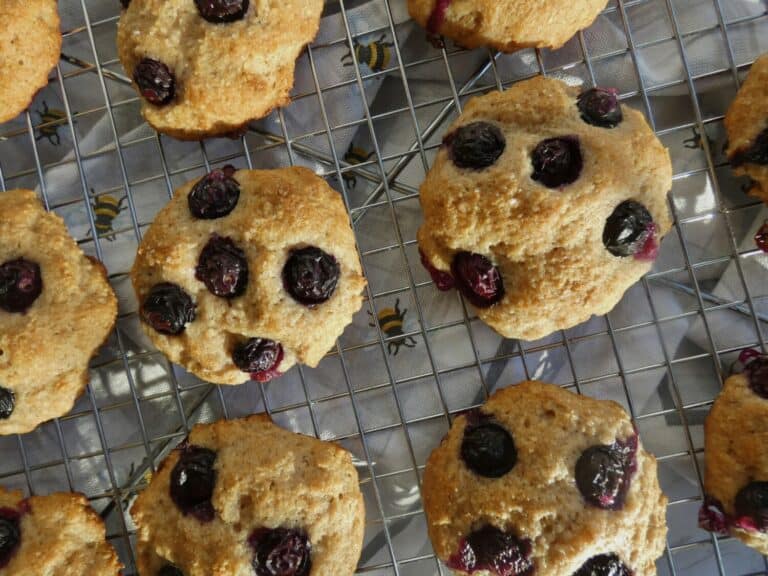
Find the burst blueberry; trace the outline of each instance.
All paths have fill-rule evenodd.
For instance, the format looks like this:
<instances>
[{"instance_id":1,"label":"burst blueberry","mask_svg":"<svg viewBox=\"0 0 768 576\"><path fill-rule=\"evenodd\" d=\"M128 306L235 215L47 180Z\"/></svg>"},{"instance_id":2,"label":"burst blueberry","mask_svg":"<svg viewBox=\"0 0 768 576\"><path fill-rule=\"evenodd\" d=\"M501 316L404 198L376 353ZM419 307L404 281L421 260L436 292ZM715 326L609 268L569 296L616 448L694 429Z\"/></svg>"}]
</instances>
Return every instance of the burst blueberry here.
<instances>
[{"instance_id":1,"label":"burst blueberry","mask_svg":"<svg viewBox=\"0 0 768 576\"><path fill-rule=\"evenodd\" d=\"M179 568L175 566L170 564L166 564L159 571L157 576L184 576L183 572Z\"/></svg>"},{"instance_id":2,"label":"burst blueberry","mask_svg":"<svg viewBox=\"0 0 768 576\"><path fill-rule=\"evenodd\" d=\"M17 511L9 508L0 508L0 569L4 568L10 561L20 544L21 537L20 526L20 516Z\"/></svg>"},{"instance_id":3,"label":"burst blueberry","mask_svg":"<svg viewBox=\"0 0 768 576\"><path fill-rule=\"evenodd\" d=\"M579 177L583 167L583 161L579 139L575 136L565 136L542 140L531 153L532 168L533 166L532 179L549 188L558 188L574 183Z\"/></svg>"},{"instance_id":4,"label":"burst blueberry","mask_svg":"<svg viewBox=\"0 0 768 576\"><path fill-rule=\"evenodd\" d=\"M607 219L603 232L603 243L608 251L615 256L622 257L632 256L641 252L654 231L653 224L653 219L647 208L638 202L632 200L628 200L619 204Z\"/></svg>"},{"instance_id":5,"label":"burst blueberry","mask_svg":"<svg viewBox=\"0 0 768 576\"><path fill-rule=\"evenodd\" d=\"M754 357L745 364L744 373L748 380L750 389L756 394L764 399L768 399L768 356L762 354Z\"/></svg>"},{"instance_id":6,"label":"burst blueberry","mask_svg":"<svg viewBox=\"0 0 768 576\"><path fill-rule=\"evenodd\" d=\"M756 245L762 252L768 253L768 220L766 220L755 234L754 239Z\"/></svg>"},{"instance_id":7,"label":"burst blueberry","mask_svg":"<svg viewBox=\"0 0 768 576\"><path fill-rule=\"evenodd\" d=\"M517 451L511 435L502 425L489 421L466 427L461 447L461 456L466 465L474 472L482 477L497 478L504 476L515 466L517 459Z\"/></svg>"},{"instance_id":8,"label":"burst blueberry","mask_svg":"<svg viewBox=\"0 0 768 576\"><path fill-rule=\"evenodd\" d=\"M317 247L311 246L303 248L296 249L291 252L282 272L283 284L286 291L297 301L309 307L313 307L326 301L332 296L336 288L340 273L340 266L334 257Z\"/></svg>"},{"instance_id":9,"label":"burst blueberry","mask_svg":"<svg viewBox=\"0 0 768 576\"><path fill-rule=\"evenodd\" d=\"M194 276L204 283L210 292L217 296L228 298L233 298L241 295L246 291L248 280L248 265L244 252L229 238L213 234L201 252Z\"/></svg>"},{"instance_id":10,"label":"burst blueberry","mask_svg":"<svg viewBox=\"0 0 768 576\"><path fill-rule=\"evenodd\" d=\"M0 386L0 420L4 420L10 418L15 408L15 395L13 391L7 388Z\"/></svg>"},{"instance_id":11,"label":"burst blueberry","mask_svg":"<svg viewBox=\"0 0 768 576\"><path fill-rule=\"evenodd\" d=\"M733 166L740 166L746 164L768 165L768 127L760 132L751 146L738 151L732 156L730 161Z\"/></svg>"},{"instance_id":12,"label":"burst blueberry","mask_svg":"<svg viewBox=\"0 0 768 576\"><path fill-rule=\"evenodd\" d=\"M459 551L449 558L448 565L451 569L472 573L482 571L487 571L498 576L531 576L535 570L534 562L531 557L532 547L530 540L518 537L515 533L501 530L495 526L486 525L468 535L461 541Z\"/></svg>"},{"instance_id":13,"label":"burst blueberry","mask_svg":"<svg viewBox=\"0 0 768 576\"><path fill-rule=\"evenodd\" d=\"M216 453L206 448L192 445L188 445L182 449L178 460L171 473L170 482L170 496L174 502L184 515L191 515L203 522L211 521L214 516L214 511L211 499L212 499L216 478L216 472L214 468Z\"/></svg>"},{"instance_id":14,"label":"burst blueberry","mask_svg":"<svg viewBox=\"0 0 768 576\"><path fill-rule=\"evenodd\" d=\"M577 103L582 119L589 124L604 128L613 128L623 121L622 109L615 90L599 88L592 88L581 93L578 98Z\"/></svg>"},{"instance_id":15,"label":"burst blueberry","mask_svg":"<svg viewBox=\"0 0 768 576\"><path fill-rule=\"evenodd\" d=\"M10 313L23 313L32 305L42 292L43 283L39 265L23 258L19 258L5 262L0 266L0 308Z\"/></svg>"},{"instance_id":16,"label":"burst blueberry","mask_svg":"<svg viewBox=\"0 0 768 576\"><path fill-rule=\"evenodd\" d=\"M742 488L737 494L734 501L734 506L737 517L751 519L756 530L763 531L768 530L768 481L754 481Z\"/></svg>"},{"instance_id":17,"label":"burst blueberry","mask_svg":"<svg viewBox=\"0 0 768 576\"><path fill-rule=\"evenodd\" d=\"M175 98L176 83L175 76L168 66L161 61L146 57L139 61L134 70L133 78L139 88L140 93L146 100L152 104L160 106L170 103Z\"/></svg>"},{"instance_id":18,"label":"burst blueberry","mask_svg":"<svg viewBox=\"0 0 768 576\"><path fill-rule=\"evenodd\" d=\"M455 255L451 265L451 271L457 288L473 305L479 308L487 308L498 302L503 298L505 291L502 277L498 268L492 264L490 260L483 255L466 252L460 252Z\"/></svg>"},{"instance_id":19,"label":"burst blueberry","mask_svg":"<svg viewBox=\"0 0 768 576\"><path fill-rule=\"evenodd\" d=\"M227 23L236 21L242 19L247 11L249 4L249 0L195 0L198 11L205 20L212 23Z\"/></svg>"},{"instance_id":20,"label":"burst blueberry","mask_svg":"<svg viewBox=\"0 0 768 576\"><path fill-rule=\"evenodd\" d=\"M164 282L153 286L143 303L141 310L142 319L159 333L170 335L177 335L183 332L187 324L193 321L196 316L196 306L189 295L180 287L175 284Z\"/></svg>"},{"instance_id":21,"label":"burst blueberry","mask_svg":"<svg viewBox=\"0 0 768 576\"><path fill-rule=\"evenodd\" d=\"M188 196L188 206L193 216L200 219L215 219L223 217L232 212L238 203L240 194L240 185L234 178L235 168L228 164L221 169L215 169L197 182L193 187Z\"/></svg>"},{"instance_id":22,"label":"burst blueberry","mask_svg":"<svg viewBox=\"0 0 768 576\"><path fill-rule=\"evenodd\" d=\"M281 344L272 340L264 338L251 338L235 346L232 355L233 363L241 370L252 374L254 380L265 382L278 375L278 369L284 355L283 349Z\"/></svg>"},{"instance_id":23,"label":"burst blueberry","mask_svg":"<svg viewBox=\"0 0 768 576\"><path fill-rule=\"evenodd\" d=\"M466 169L479 170L492 166L506 149L506 140L501 130L496 125L485 122L476 122L460 127L445 137L445 144L449 147L451 159L457 167Z\"/></svg>"},{"instance_id":24,"label":"burst blueberry","mask_svg":"<svg viewBox=\"0 0 768 576\"><path fill-rule=\"evenodd\" d=\"M626 566L616 554L611 553L609 554L601 554L593 557L586 561L573 576L633 576L633 571Z\"/></svg>"},{"instance_id":25,"label":"burst blueberry","mask_svg":"<svg viewBox=\"0 0 768 576\"><path fill-rule=\"evenodd\" d=\"M312 546L307 534L303 530L284 528L258 528L253 531L248 538L248 542L253 551L252 566L257 576L309 576L311 569L311 556Z\"/></svg>"},{"instance_id":26,"label":"burst blueberry","mask_svg":"<svg viewBox=\"0 0 768 576\"><path fill-rule=\"evenodd\" d=\"M576 484L585 501L593 506L604 509L615 510L622 508L628 488L630 472L628 468L627 455L617 443L613 445L594 445L585 450L576 462L575 473Z\"/></svg>"}]
</instances>

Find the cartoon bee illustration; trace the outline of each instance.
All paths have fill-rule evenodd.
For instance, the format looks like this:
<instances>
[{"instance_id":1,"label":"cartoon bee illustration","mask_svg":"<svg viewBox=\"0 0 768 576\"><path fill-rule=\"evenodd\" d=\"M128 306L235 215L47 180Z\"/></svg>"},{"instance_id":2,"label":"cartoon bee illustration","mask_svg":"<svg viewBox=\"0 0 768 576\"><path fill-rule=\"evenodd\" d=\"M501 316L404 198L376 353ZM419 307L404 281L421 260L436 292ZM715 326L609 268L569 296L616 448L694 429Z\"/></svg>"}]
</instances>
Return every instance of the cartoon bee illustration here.
<instances>
[{"instance_id":1,"label":"cartoon bee illustration","mask_svg":"<svg viewBox=\"0 0 768 576\"><path fill-rule=\"evenodd\" d=\"M378 325L387 337L392 337L401 336L388 342L387 347L390 355L397 355L402 346L412 348L416 346L416 341L410 336L403 336L403 329L404 319L409 309L399 310L399 297L395 303L394 308L389 307L380 310L377 317ZM368 325L375 327L375 323L372 322Z\"/></svg>"},{"instance_id":2,"label":"cartoon bee illustration","mask_svg":"<svg viewBox=\"0 0 768 576\"><path fill-rule=\"evenodd\" d=\"M357 165L367 161L374 156L375 152L368 153L363 148L355 147L353 143L351 143L343 158L345 162L351 165ZM354 189L357 183L357 179L354 173L350 172L344 172L342 176L346 185L350 188Z\"/></svg>"},{"instance_id":3,"label":"cartoon bee illustration","mask_svg":"<svg viewBox=\"0 0 768 576\"><path fill-rule=\"evenodd\" d=\"M383 33L379 39L369 44L361 44L356 41L354 43L354 52L358 62L367 65L372 72L377 72L386 69L389 65L392 55L390 48L395 44L391 42L383 42L385 35ZM350 66L354 65L354 60L351 49L340 59L344 66ZM350 62L345 62L348 58Z\"/></svg>"},{"instance_id":4,"label":"cartoon bee illustration","mask_svg":"<svg viewBox=\"0 0 768 576\"><path fill-rule=\"evenodd\" d=\"M66 123L66 112L59 109L50 109L45 101L43 101L43 110L36 110L42 124L37 129L38 134L35 137L36 142L45 137L52 145L60 146L61 142L58 132L60 127Z\"/></svg>"},{"instance_id":5,"label":"cartoon bee illustration","mask_svg":"<svg viewBox=\"0 0 768 576\"><path fill-rule=\"evenodd\" d=\"M126 199L125 195L118 200L111 195L105 194L95 199L95 201L91 203L91 207L95 216L95 227L99 236L111 241L115 241L115 233L113 227L114 219L119 215L123 208L123 203Z\"/></svg>"}]
</instances>

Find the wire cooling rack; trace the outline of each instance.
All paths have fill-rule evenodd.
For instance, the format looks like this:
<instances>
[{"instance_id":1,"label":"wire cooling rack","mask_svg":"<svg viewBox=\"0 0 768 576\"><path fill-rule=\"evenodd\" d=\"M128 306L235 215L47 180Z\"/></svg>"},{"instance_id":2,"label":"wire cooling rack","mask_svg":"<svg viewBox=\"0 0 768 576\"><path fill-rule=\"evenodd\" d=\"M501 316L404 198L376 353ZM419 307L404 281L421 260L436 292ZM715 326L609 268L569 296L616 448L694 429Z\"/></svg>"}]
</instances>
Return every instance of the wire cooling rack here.
<instances>
[{"instance_id":1,"label":"wire cooling rack","mask_svg":"<svg viewBox=\"0 0 768 576\"><path fill-rule=\"evenodd\" d=\"M138 101L116 57L114 41L120 3L97 0L61 0L64 40L62 61L27 113L0 128L0 189L37 188L47 208L61 214L85 251L104 261L121 304L117 329L92 364L92 382L71 413L27 435L0 439L0 483L37 495L59 490L82 490L106 521L108 536L132 575L135 529L127 509L153 469L194 423L267 410L282 426L341 443L354 454L367 506L366 537L358 573L374 575L444 574L428 543L418 481L428 453L447 430L452 414L480 403L492 390L531 377L552 381L585 394L614 399L630 410L647 448L658 456L662 487L668 495L669 546L658 564L659 574L767 574L767 560L731 538L718 538L696 528L696 514L702 498L703 420L737 351L749 345L765 349L766 296L764 258L750 241L764 208L743 193L743 182L734 179L722 154L724 112L757 53L768 50L768 18L764 3L753 0L612 0L596 24L557 51L524 51L510 55L427 42L424 33L406 20L404 0L327 1L321 33L300 60L293 105L252 126L240 139L180 143L150 131L140 120ZM675 177L669 205L676 222L651 273L635 286L611 314L536 342L503 341L479 321L455 293L438 293L418 263L415 233L419 221L418 188L448 123L457 116L466 98L540 73L590 85L619 85L623 100L641 110L672 153ZM176 186L226 162L251 168L298 164L311 165L342 193L354 224L369 285L366 305L318 369L299 367L272 383L213 388L171 365L142 337L127 273L143 232ZM733 11L737 3L748 8L746 15Z\"/></svg>"}]
</instances>

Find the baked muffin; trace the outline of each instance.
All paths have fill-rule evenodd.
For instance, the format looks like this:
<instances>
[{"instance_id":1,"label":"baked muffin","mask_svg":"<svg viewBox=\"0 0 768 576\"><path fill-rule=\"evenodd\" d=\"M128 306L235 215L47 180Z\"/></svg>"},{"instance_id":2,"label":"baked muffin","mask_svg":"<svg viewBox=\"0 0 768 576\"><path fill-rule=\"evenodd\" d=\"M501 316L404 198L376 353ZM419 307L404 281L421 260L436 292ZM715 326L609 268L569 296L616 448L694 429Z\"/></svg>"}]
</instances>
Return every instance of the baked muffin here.
<instances>
[{"instance_id":1,"label":"baked muffin","mask_svg":"<svg viewBox=\"0 0 768 576\"><path fill-rule=\"evenodd\" d=\"M768 440L768 357L753 350L742 351L738 365L738 372L727 379L705 422L705 502L700 513L700 524L702 528L723 534L729 533L763 554L768 554L768 452L765 447Z\"/></svg>"},{"instance_id":2,"label":"baked muffin","mask_svg":"<svg viewBox=\"0 0 768 576\"><path fill-rule=\"evenodd\" d=\"M113 548L105 539L105 527L103 521L92 509L83 495L74 493L61 493L23 498L21 491L10 491L0 488L0 571L0 576L39 576L44 575L67 576L118 576L122 567Z\"/></svg>"},{"instance_id":3,"label":"baked muffin","mask_svg":"<svg viewBox=\"0 0 768 576\"><path fill-rule=\"evenodd\" d=\"M631 420L621 407L613 402L579 396L553 385L530 381L495 392L481 408L457 416L440 446L433 451L426 465L422 491L429 533L436 555L456 573L486 576L528 576L536 573L548 576L647 576L655 574L655 561L664 551L666 531L665 516L666 499L658 486L656 460L643 449Z\"/></svg>"},{"instance_id":4,"label":"baked muffin","mask_svg":"<svg viewBox=\"0 0 768 576\"><path fill-rule=\"evenodd\" d=\"M0 434L24 433L32 430L41 423L69 412L89 381L88 362L111 332L117 317L117 300L108 282L102 265L86 256L70 236L62 219L55 214L46 212L34 192L26 189L0 193L0 335Z\"/></svg>"},{"instance_id":5,"label":"baked muffin","mask_svg":"<svg viewBox=\"0 0 768 576\"><path fill-rule=\"evenodd\" d=\"M142 98L142 115L157 130L180 139L195 139L240 131L249 121L266 116L272 109L289 103L289 92L293 84L295 62L304 46L312 40L318 30L323 0L132 0L122 14L118 26L117 43L119 58Z\"/></svg>"},{"instance_id":6,"label":"baked muffin","mask_svg":"<svg viewBox=\"0 0 768 576\"><path fill-rule=\"evenodd\" d=\"M298 361L315 367L361 306L361 292L365 285L348 216L340 196L310 170L300 167L274 170L238 170L228 165L178 189L170 203L158 214L143 239L131 274L146 331L156 346L172 360L206 381L222 384L239 384L251 378L265 382L285 371Z\"/></svg>"},{"instance_id":7,"label":"baked muffin","mask_svg":"<svg viewBox=\"0 0 768 576\"><path fill-rule=\"evenodd\" d=\"M352 576L361 551L364 523L364 507L357 476L350 454L337 445L287 431L273 425L265 414L195 426L186 441L167 457L153 476L149 486L139 494L130 512L137 525L137 558L139 573L143 576L182 574L186 576L238 575L275 576Z\"/></svg>"},{"instance_id":8,"label":"baked muffin","mask_svg":"<svg viewBox=\"0 0 768 576\"><path fill-rule=\"evenodd\" d=\"M49 74L59 60L62 41L56 0L3 0L0 4L0 44L0 123L13 119L28 107L36 93L47 84Z\"/></svg>"},{"instance_id":9,"label":"baked muffin","mask_svg":"<svg viewBox=\"0 0 768 576\"><path fill-rule=\"evenodd\" d=\"M579 90L554 79L538 78L516 84L505 92L495 92L472 99L450 129L419 192L425 220L417 235L423 260L440 290L455 286L477 309L478 316L504 337L533 340L583 322L593 314L608 313L627 289L647 271L658 252L660 240L670 227L666 196L673 180L670 157L640 113L620 104L614 91L602 89Z\"/></svg>"},{"instance_id":10,"label":"baked muffin","mask_svg":"<svg viewBox=\"0 0 768 576\"><path fill-rule=\"evenodd\" d=\"M607 4L607 0L548 0L544 2L537 0L407 0L411 17L432 34L440 34L451 38L464 47L491 46L506 53L526 47L559 48L580 30L589 26Z\"/></svg>"},{"instance_id":11,"label":"baked muffin","mask_svg":"<svg viewBox=\"0 0 768 576\"><path fill-rule=\"evenodd\" d=\"M768 53L757 59L752 66L748 76L730 107L724 121L728 139L727 156L737 175L748 175L753 181L750 193L768 203L768 97Z\"/></svg>"}]
</instances>

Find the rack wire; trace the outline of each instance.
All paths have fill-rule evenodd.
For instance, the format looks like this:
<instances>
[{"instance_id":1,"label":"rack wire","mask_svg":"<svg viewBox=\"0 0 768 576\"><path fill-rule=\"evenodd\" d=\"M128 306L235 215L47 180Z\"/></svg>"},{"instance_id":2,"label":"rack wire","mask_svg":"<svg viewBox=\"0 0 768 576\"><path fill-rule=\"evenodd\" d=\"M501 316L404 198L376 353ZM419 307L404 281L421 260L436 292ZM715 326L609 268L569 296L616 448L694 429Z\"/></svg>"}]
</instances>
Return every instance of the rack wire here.
<instances>
[{"instance_id":1,"label":"rack wire","mask_svg":"<svg viewBox=\"0 0 768 576\"><path fill-rule=\"evenodd\" d=\"M312 101L321 126L291 134L290 108L276 112L270 122L257 123L238 140L214 147L210 142L182 145L153 132L125 125L125 117L138 118L138 102L115 56L114 41L119 3L63 0L65 47L48 89L20 119L0 127L0 189L36 187L48 209L84 226L69 225L82 247L105 263L121 303L117 329L92 365L92 382L72 413L44 425L31 434L0 439L0 484L37 494L58 490L82 490L101 514L129 575L136 573L133 555L135 530L127 508L157 464L194 424L264 409L282 426L341 443L354 454L369 514L359 574L386 575L445 574L428 544L418 482L427 456L448 427L453 414L478 404L493 390L523 378L550 376L559 384L585 394L614 398L629 410L647 447L657 453L663 489L670 495L668 548L658 563L659 574L767 574L768 561L731 538L719 538L696 529L696 512L702 499L702 421L737 351L749 345L765 349L766 296L752 270L763 257L748 241L762 206L739 191L717 146L724 108L710 108L708 83L721 82L718 92L733 96L751 62L738 60L733 31L749 27L768 38L768 11L734 19L723 0L694 0L713 15L709 25L691 28L681 13L693 0L612 0L601 17L616 23L625 38L618 46L596 49L589 31L582 32L561 51L526 51L510 56L475 50L472 73L456 71L470 53L449 43L410 58L401 0L328 0L324 16L338 22L338 37L318 39L302 56L310 81L294 90L294 107ZM671 150L676 173L669 206L676 220L659 262L610 315L535 343L506 341L493 335L456 294L438 294L419 266L412 216L418 209L417 175L426 173L443 131L469 97L538 74L581 78L587 85L607 84L602 64L619 62L637 85L620 96L644 110L651 125ZM127 277L131 257L153 215L159 195L219 164L235 163L243 167L271 167L308 163L340 189L355 227L365 274L374 279L380 258L391 259L401 271L399 284L370 282L354 335L345 334L317 369L298 367L271 384L250 383L238 388L209 386L172 366L140 337L135 302ZM642 67L643 54L658 48L679 59L682 74L652 83ZM703 72L693 70L691 40L704 36L719 37L721 63ZM450 92L425 99L414 95L412 78L427 66L441 71ZM374 318L394 301L410 302L411 314L396 333L384 332ZM328 83L319 68L339 48L350 52L353 76ZM647 39L633 27L635 13L653 8L668 22L667 33ZM389 65L372 70L354 47L386 37ZM329 108L339 89L355 95L358 118L338 120ZM372 148L365 156L351 159L338 140L343 131L362 133ZM412 126L412 142L390 149L382 125L400 120ZM126 204L105 229L94 206L118 193ZM400 103L379 108L368 96L374 82L402 92ZM361 29L350 12L375 3L382 20ZM748 335L734 341L723 335L722 318L747 326ZM681 99L688 116L665 117L660 102ZM703 207L687 195L702 182L710 197ZM371 220L389 222L385 241L370 233ZM736 281L733 297L717 290L717 282L727 275ZM88 139L97 118L106 127L97 146ZM508 63L532 62L523 73L507 74ZM59 178L72 178L71 195L58 189ZM636 360L638 342L657 350ZM702 236L722 235L721 244L698 242ZM677 161L690 153L699 157L692 167ZM686 345L670 336L684 328ZM49 107L46 99L56 97L62 108ZM139 172L135 158L153 167ZM670 296L682 306L671 310Z\"/></svg>"}]
</instances>

